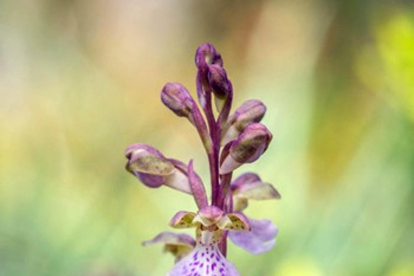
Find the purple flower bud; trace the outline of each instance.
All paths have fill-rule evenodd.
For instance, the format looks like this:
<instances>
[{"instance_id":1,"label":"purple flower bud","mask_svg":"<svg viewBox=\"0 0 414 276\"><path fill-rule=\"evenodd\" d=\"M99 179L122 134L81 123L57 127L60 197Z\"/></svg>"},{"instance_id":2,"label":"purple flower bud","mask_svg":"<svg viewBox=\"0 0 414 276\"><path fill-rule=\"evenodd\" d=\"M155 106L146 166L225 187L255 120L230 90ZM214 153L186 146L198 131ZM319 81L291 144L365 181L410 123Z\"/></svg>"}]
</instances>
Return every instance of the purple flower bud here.
<instances>
[{"instance_id":1,"label":"purple flower bud","mask_svg":"<svg viewBox=\"0 0 414 276\"><path fill-rule=\"evenodd\" d=\"M127 169L132 172L137 172L149 174L153 175L164 176L171 174L174 169L173 164L164 157L161 152L150 146L145 144L134 144L125 149L125 156L128 158Z\"/></svg>"},{"instance_id":2,"label":"purple flower bud","mask_svg":"<svg viewBox=\"0 0 414 276\"><path fill-rule=\"evenodd\" d=\"M246 127L248 125L252 123L259 123L264 116L266 111L266 107L261 101L257 100L248 100L241 105L229 118L226 126L226 130L222 134L223 138L222 139L222 145L226 144L237 137Z\"/></svg>"},{"instance_id":3,"label":"purple flower bud","mask_svg":"<svg viewBox=\"0 0 414 276\"><path fill-rule=\"evenodd\" d=\"M186 117L190 119L190 115L193 108L194 102L190 94L186 88L182 85L178 83L167 83L162 90L161 95L161 99L165 106L166 106L171 110L177 115L181 117Z\"/></svg>"},{"instance_id":4,"label":"purple flower bud","mask_svg":"<svg viewBox=\"0 0 414 276\"><path fill-rule=\"evenodd\" d=\"M237 139L232 142L228 148L227 154L223 148L223 154L225 154L221 159L220 174L225 174L231 172L245 163L251 163L257 160L266 150L272 139L272 135L265 126L259 123L254 123L247 126Z\"/></svg>"},{"instance_id":5,"label":"purple flower bud","mask_svg":"<svg viewBox=\"0 0 414 276\"><path fill-rule=\"evenodd\" d=\"M197 67L197 68L201 69L206 70L208 65L215 64L220 65L218 66L223 66L223 61L220 54L217 51L213 45L209 43L204 43L199 46L196 51L195 58L195 63Z\"/></svg>"},{"instance_id":6,"label":"purple flower bud","mask_svg":"<svg viewBox=\"0 0 414 276\"><path fill-rule=\"evenodd\" d=\"M210 65L208 75L208 81L213 93L215 97L215 103L217 111L221 111L225 102L227 101L229 97L232 92L232 86L230 82L227 77L226 71L222 67L218 65Z\"/></svg>"},{"instance_id":7,"label":"purple flower bud","mask_svg":"<svg viewBox=\"0 0 414 276\"><path fill-rule=\"evenodd\" d=\"M165 185L183 192L191 194L191 189L189 183L187 174L182 170L176 167L174 161L172 161L163 156L161 152L150 146L145 144L134 144L125 149L125 156L129 159L126 165L126 169L139 179L145 186L152 188L157 188L163 185Z\"/></svg>"}]
</instances>

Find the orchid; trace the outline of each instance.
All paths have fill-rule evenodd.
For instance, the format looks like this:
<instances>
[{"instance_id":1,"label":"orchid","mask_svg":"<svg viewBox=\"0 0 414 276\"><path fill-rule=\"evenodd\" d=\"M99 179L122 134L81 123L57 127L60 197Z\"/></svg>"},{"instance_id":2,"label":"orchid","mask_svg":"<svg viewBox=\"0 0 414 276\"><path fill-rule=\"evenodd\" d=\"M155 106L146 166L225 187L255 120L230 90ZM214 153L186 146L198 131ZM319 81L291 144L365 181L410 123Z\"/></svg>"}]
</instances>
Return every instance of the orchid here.
<instances>
[{"instance_id":1,"label":"orchid","mask_svg":"<svg viewBox=\"0 0 414 276\"><path fill-rule=\"evenodd\" d=\"M186 163L164 156L161 152L149 145L137 143L130 146L124 151L127 158L126 169L146 186L152 188L164 186L192 195L198 208L196 212L186 211L178 211L170 222L170 226L175 229L190 228L195 229L195 239L189 235L166 232L161 233L152 239L143 243L145 245L159 243L164 244L164 251L174 254L176 263L167 276L205 276L209 275L226 276L235 276L239 275L234 265L226 259L228 236L233 243L253 254L259 254L268 251L274 246L278 228L269 220L258 220L246 217L243 212L247 208L249 200L280 199L280 194L272 185L262 181L256 173L244 173L232 182L233 172L244 164L255 162L267 149L272 139L272 133L260 122L266 111L265 105L260 100L250 100L245 102L230 115L232 105L233 91L232 85L223 66L222 58L213 45L206 43L199 46L195 55L195 62L197 69L196 83L199 106L184 86L177 83L167 83L161 91L161 101L179 117L185 117L197 130L207 155L210 169L211 201L209 201L203 181L194 169L193 160ZM214 106L217 112L212 111Z\"/></svg>"}]
</instances>

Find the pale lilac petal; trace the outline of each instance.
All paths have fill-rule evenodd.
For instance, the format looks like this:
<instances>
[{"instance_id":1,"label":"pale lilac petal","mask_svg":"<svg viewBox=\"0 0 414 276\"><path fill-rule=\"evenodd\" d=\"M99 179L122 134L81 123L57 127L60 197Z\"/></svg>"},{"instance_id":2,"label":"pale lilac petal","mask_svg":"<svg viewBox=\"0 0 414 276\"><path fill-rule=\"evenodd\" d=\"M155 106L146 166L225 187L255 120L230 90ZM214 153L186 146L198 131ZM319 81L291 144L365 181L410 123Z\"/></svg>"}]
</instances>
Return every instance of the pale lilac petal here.
<instances>
[{"instance_id":1,"label":"pale lilac petal","mask_svg":"<svg viewBox=\"0 0 414 276\"><path fill-rule=\"evenodd\" d=\"M155 237L151 240L143 242L143 245L156 244L154 243L171 244L175 244L186 245L192 248L194 248L196 244L194 239L189 235L185 234L178 234L171 232L162 232Z\"/></svg>"},{"instance_id":2,"label":"pale lilac petal","mask_svg":"<svg viewBox=\"0 0 414 276\"><path fill-rule=\"evenodd\" d=\"M257 220L248 218L251 227L251 231L229 232L228 235L231 241L245 250L253 254L260 254L268 251L274 246L276 242L275 238L276 238L278 232L278 228L269 220Z\"/></svg>"},{"instance_id":3,"label":"pale lilac petal","mask_svg":"<svg viewBox=\"0 0 414 276\"><path fill-rule=\"evenodd\" d=\"M251 172L246 172L248 173L245 173L236 178L231 184L231 189L234 190L235 190L245 185L249 185L249 183L260 182L261 180L259 176L255 173Z\"/></svg>"},{"instance_id":4,"label":"pale lilac petal","mask_svg":"<svg viewBox=\"0 0 414 276\"><path fill-rule=\"evenodd\" d=\"M157 188L164 184L165 182L165 177L163 176L154 175L137 172L133 172L133 173L142 183L148 187L153 188Z\"/></svg>"},{"instance_id":5,"label":"pale lilac petal","mask_svg":"<svg viewBox=\"0 0 414 276\"><path fill-rule=\"evenodd\" d=\"M187 174L178 169L175 169L172 174L166 177L165 180L165 185L176 190L189 194L192 194L192 191L189 182Z\"/></svg>"},{"instance_id":6,"label":"pale lilac petal","mask_svg":"<svg viewBox=\"0 0 414 276\"><path fill-rule=\"evenodd\" d=\"M214 275L221 276L240 276L236 269L234 265L229 262L220 252L217 247L218 246L213 245L203 246L199 244L188 256L179 261L167 275L168 276L188 276L192 275L205 276L210 276Z\"/></svg>"},{"instance_id":7,"label":"pale lilac petal","mask_svg":"<svg viewBox=\"0 0 414 276\"><path fill-rule=\"evenodd\" d=\"M231 189L233 196L233 200L234 204L233 207L235 211L241 211L245 209L248 204L248 200L259 200L280 199L281 197L278 191L270 184L262 181L258 175L254 173L249 172L244 174L243 174L231 183Z\"/></svg>"},{"instance_id":8,"label":"pale lilac petal","mask_svg":"<svg viewBox=\"0 0 414 276\"><path fill-rule=\"evenodd\" d=\"M151 240L142 242L144 246L159 243L164 245L164 252L169 252L174 255L177 262L189 254L194 248L196 244L195 240L191 236L184 234L177 234L170 232L162 232L155 237Z\"/></svg>"}]
</instances>

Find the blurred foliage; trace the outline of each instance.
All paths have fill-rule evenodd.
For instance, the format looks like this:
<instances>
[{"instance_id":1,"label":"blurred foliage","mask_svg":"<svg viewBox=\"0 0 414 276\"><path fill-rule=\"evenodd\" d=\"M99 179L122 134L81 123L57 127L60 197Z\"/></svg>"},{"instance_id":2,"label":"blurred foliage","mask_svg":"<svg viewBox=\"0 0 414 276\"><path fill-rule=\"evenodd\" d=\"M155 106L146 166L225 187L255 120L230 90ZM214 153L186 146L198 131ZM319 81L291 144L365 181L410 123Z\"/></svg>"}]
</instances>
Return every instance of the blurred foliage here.
<instances>
[{"instance_id":1,"label":"blurred foliage","mask_svg":"<svg viewBox=\"0 0 414 276\"><path fill-rule=\"evenodd\" d=\"M168 228L168 220L177 210L195 210L195 205L189 197L168 189L149 190L125 172L123 150L132 142L150 143L169 156L186 161L194 157L197 170L208 184L207 162L197 135L188 123L175 117L160 104L159 92L165 82L178 80L194 92L194 50L201 42L211 41L220 51L235 89L235 106L250 98L262 99L269 108L264 121L274 133L274 142L259 162L243 167L236 174L249 170L256 170L265 181L273 182L282 194L282 201L251 204L246 213L272 219L280 228L277 245L271 252L254 257L230 244L229 257L243 275L326 276L370 275L401 276L414 275L414 67L414 6L412 1L326 1L321 0L303 1L137 1L19 0L0 3L0 275L78 275L93 276L164 275L173 265L172 257L161 253L159 246L141 248L141 242Z\"/></svg>"}]
</instances>

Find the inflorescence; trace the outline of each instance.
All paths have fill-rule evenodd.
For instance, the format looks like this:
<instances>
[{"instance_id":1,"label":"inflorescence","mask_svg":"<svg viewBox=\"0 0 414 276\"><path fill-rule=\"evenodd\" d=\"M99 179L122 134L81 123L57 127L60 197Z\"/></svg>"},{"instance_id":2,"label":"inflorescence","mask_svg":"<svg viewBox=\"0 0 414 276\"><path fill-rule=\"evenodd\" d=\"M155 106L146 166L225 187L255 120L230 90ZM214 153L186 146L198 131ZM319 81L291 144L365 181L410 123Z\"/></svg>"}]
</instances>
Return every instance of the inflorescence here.
<instances>
[{"instance_id":1,"label":"inflorescence","mask_svg":"<svg viewBox=\"0 0 414 276\"><path fill-rule=\"evenodd\" d=\"M161 233L143 245L158 243L164 244L164 249L174 255L176 263L167 276L235 276L239 275L236 269L226 258L227 238L250 253L259 254L268 251L274 246L278 228L267 219L259 220L246 217L243 213L248 204L248 200L280 199L280 195L272 185L262 181L256 173L245 173L232 181L233 171L244 164L256 161L266 150L272 139L270 131L260 122L266 111L265 105L260 100L249 100L245 102L230 115L233 96L233 88L224 68L221 56L211 44L206 43L199 46L195 55L195 63L198 70L196 78L197 95L201 110L186 88L178 83L167 83L161 91L161 101L178 116L187 118L197 130L207 154L210 168L211 192L211 202L209 202L203 182L194 169L192 160L187 164L175 159L165 157L160 151L146 144L133 144L126 149L125 154L128 160L126 169L148 187L157 188L164 185L194 196L198 212L179 211L170 221L170 226L177 229L184 228L195 228L196 234L195 241L190 235L167 232ZM217 111L217 117L213 111L213 104Z\"/></svg>"}]
</instances>

